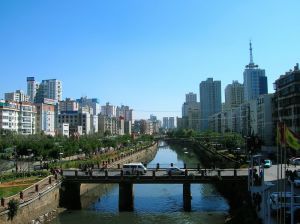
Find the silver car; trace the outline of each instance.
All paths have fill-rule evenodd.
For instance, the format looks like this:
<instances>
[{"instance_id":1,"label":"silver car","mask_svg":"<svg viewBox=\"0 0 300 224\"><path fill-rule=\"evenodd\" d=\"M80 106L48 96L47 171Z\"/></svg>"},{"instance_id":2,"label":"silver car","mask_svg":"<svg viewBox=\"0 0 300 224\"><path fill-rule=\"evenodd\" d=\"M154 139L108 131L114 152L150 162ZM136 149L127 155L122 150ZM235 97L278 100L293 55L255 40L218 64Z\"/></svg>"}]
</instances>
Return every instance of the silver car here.
<instances>
[{"instance_id":1,"label":"silver car","mask_svg":"<svg viewBox=\"0 0 300 224\"><path fill-rule=\"evenodd\" d=\"M185 174L185 170L181 169L177 167L170 167L166 169L166 173L169 175L183 175Z\"/></svg>"}]
</instances>

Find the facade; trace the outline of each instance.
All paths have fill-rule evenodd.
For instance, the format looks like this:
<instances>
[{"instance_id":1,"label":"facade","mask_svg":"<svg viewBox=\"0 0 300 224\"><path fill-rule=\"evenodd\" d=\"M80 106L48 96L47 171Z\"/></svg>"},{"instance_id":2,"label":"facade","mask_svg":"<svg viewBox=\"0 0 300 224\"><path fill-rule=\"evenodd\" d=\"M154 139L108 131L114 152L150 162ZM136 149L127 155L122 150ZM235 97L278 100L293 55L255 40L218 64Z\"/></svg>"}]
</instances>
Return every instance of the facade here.
<instances>
[{"instance_id":1,"label":"facade","mask_svg":"<svg viewBox=\"0 0 300 224\"><path fill-rule=\"evenodd\" d=\"M54 104L38 103L40 104L36 104L35 103L37 112L36 119L36 132L39 133L43 132L44 134L53 136L55 135L56 117L56 107Z\"/></svg>"},{"instance_id":2,"label":"facade","mask_svg":"<svg viewBox=\"0 0 300 224\"><path fill-rule=\"evenodd\" d=\"M201 103L197 102L197 96L195 93L191 93L191 92L187 94L186 95L186 102L183 103L182 110L182 121L181 119L179 126L177 122L177 127L192 129L198 131L200 130L200 104Z\"/></svg>"},{"instance_id":3,"label":"facade","mask_svg":"<svg viewBox=\"0 0 300 224\"><path fill-rule=\"evenodd\" d=\"M169 124L168 129L175 129L175 118L173 117L169 117Z\"/></svg>"},{"instance_id":4,"label":"facade","mask_svg":"<svg viewBox=\"0 0 300 224\"><path fill-rule=\"evenodd\" d=\"M1 101L0 104L0 129L8 130L9 131L18 133L19 131L19 121L20 111L20 107L19 103L13 102L9 102Z\"/></svg>"},{"instance_id":5,"label":"facade","mask_svg":"<svg viewBox=\"0 0 300 224\"><path fill-rule=\"evenodd\" d=\"M200 109L201 113L200 118L201 118L200 127L202 131L204 131L208 129L208 124L209 116L210 116L216 113L221 112L221 81L214 81L213 78L209 78L205 81L200 82Z\"/></svg>"},{"instance_id":6,"label":"facade","mask_svg":"<svg viewBox=\"0 0 300 224\"><path fill-rule=\"evenodd\" d=\"M102 114L98 116L98 132L103 135L106 133L108 133L110 136L113 132L113 125L112 118L108 116L104 115L102 115Z\"/></svg>"},{"instance_id":7,"label":"facade","mask_svg":"<svg viewBox=\"0 0 300 224\"><path fill-rule=\"evenodd\" d=\"M188 103L193 102L197 102L197 94L191 92L187 94L186 95L186 101L184 102Z\"/></svg>"},{"instance_id":8,"label":"facade","mask_svg":"<svg viewBox=\"0 0 300 224\"><path fill-rule=\"evenodd\" d=\"M276 89L273 100L273 116L274 128L276 128L277 122L280 121L284 122L291 130L299 134L300 132L300 75L299 64L297 63L293 70L291 70L282 75L276 80L274 85Z\"/></svg>"},{"instance_id":9,"label":"facade","mask_svg":"<svg viewBox=\"0 0 300 224\"><path fill-rule=\"evenodd\" d=\"M121 105L121 107L117 106L119 107L116 107L116 117L122 117L126 120L124 121L131 121L132 123L133 119L133 110L128 107L130 106L127 106Z\"/></svg>"},{"instance_id":10,"label":"facade","mask_svg":"<svg viewBox=\"0 0 300 224\"><path fill-rule=\"evenodd\" d=\"M28 102L30 97L25 94L22 90L16 90L15 92L9 93L5 93L5 99L6 101L21 102Z\"/></svg>"},{"instance_id":11,"label":"facade","mask_svg":"<svg viewBox=\"0 0 300 224\"><path fill-rule=\"evenodd\" d=\"M69 123L69 129L70 135L74 135L81 134L81 130L82 130L82 134L85 135L92 134L93 130L91 126L93 117L91 114L81 109L78 111L67 111L63 112L58 115L58 122L59 126L60 126L65 123Z\"/></svg>"},{"instance_id":12,"label":"facade","mask_svg":"<svg viewBox=\"0 0 300 224\"><path fill-rule=\"evenodd\" d=\"M41 84L39 86L36 94L35 101L37 103L41 103L45 97L46 98L51 99L57 101L62 101L62 83L60 80L54 79L51 79L47 80L42 80Z\"/></svg>"},{"instance_id":13,"label":"facade","mask_svg":"<svg viewBox=\"0 0 300 224\"><path fill-rule=\"evenodd\" d=\"M36 109L35 105L29 102L19 102L20 106L19 125L19 133L22 134L27 135L31 135L36 133Z\"/></svg>"},{"instance_id":14,"label":"facade","mask_svg":"<svg viewBox=\"0 0 300 224\"><path fill-rule=\"evenodd\" d=\"M132 122L130 121L125 121L124 124L124 133L130 135L132 134Z\"/></svg>"},{"instance_id":15,"label":"facade","mask_svg":"<svg viewBox=\"0 0 300 224\"><path fill-rule=\"evenodd\" d=\"M225 110L228 109L234 108L240 105L244 102L244 86L237 81L233 81L232 84L227 85L225 89Z\"/></svg>"},{"instance_id":16,"label":"facade","mask_svg":"<svg viewBox=\"0 0 300 224\"><path fill-rule=\"evenodd\" d=\"M79 107L89 107L93 109L93 114L96 115L100 114L101 110L101 105L100 107L99 99L96 98L92 98L90 99L86 97L81 97L81 98L76 100L77 103L79 103Z\"/></svg>"},{"instance_id":17,"label":"facade","mask_svg":"<svg viewBox=\"0 0 300 224\"><path fill-rule=\"evenodd\" d=\"M35 78L33 77L27 77L27 94L29 97L30 102L35 102L36 95L39 87L39 83L35 81Z\"/></svg>"},{"instance_id":18,"label":"facade","mask_svg":"<svg viewBox=\"0 0 300 224\"><path fill-rule=\"evenodd\" d=\"M60 101L59 104L59 111L62 112L78 111L79 109L79 103L77 101L70 99L72 98L67 98L63 101Z\"/></svg>"},{"instance_id":19,"label":"facade","mask_svg":"<svg viewBox=\"0 0 300 224\"><path fill-rule=\"evenodd\" d=\"M70 133L69 135L69 124L67 123L61 123L58 128L58 134L59 134L63 136L69 137Z\"/></svg>"},{"instance_id":20,"label":"facade","mask_svg":"<svg viewBox=\"0 0 300 224\"><path fill-rule=\"evenodd\" d=\"M230 109L214 114L209 117L209 127L212 131L221 133L232 132L238 133L244 136L256 135L262 140L264 145L269 146L274 145L274 131L272 123L272 108L271 104L273 96L273 94L266 94L259 96L256 100L252 100L244 103L237 107Z\"/></svg>"},{"instance_id":21,"label":"facade","mask_svg":"<svg viewBox=\"0 0 300 224\"><path fill-rule=\"evenodd\" d=\"M267 94L268 92L267 82L267 78L265 75L265 70L263 69L259 69L259 66L254 64L253 60L252 49L252 45L250 41L250 62L249 64L245 66L245 69L243 74L244 80L244 98L245 102L251 100L255 100L260 95Z\"/></svg>"},{"instance_id":22,"label":"facade","mask_svg":"<svg viewBox=\"0 0 300 224\"><path fill-rule=\"evenodd\" d=\"M0 101L0 129L2 129L16 132L20 134L28 135L37 133L36 132L36 106L29 102L6 102L2 101L1 103Z\"/></svg>"},{"instance_id":23,"label":"facade","mask_svg":"<svg viewBox=\"0 0 300 224\"><path fill-rule=\"evenodd\" d=\"M261 139L263 140L263 144L267 146L270 146L275 145L275 135L273 127L272 108L272 100L274 96L274 94L266 94L258 97L257 101L257 136Z\"/></svg>"},{"instance_id":24,"label":"facade","mask_svg":"<svg viewBox=\"0 0 300 224\"><path fill-rule=\"evenodd\" d=\"M101 114L109 117L116 117L116 106L110 105L108 101L105 106L101 106Z\"/></svg>"},{"instance_id":25,"label":"facade","mask_svg":"<svg viewBox=\"0 0 300 224\"><path fill-rule=\"evenodd\" d=\"M164 129L168 129L169 125L169 118L167 117L163 117L163 127Z\"/></svg>"}]
</instances>

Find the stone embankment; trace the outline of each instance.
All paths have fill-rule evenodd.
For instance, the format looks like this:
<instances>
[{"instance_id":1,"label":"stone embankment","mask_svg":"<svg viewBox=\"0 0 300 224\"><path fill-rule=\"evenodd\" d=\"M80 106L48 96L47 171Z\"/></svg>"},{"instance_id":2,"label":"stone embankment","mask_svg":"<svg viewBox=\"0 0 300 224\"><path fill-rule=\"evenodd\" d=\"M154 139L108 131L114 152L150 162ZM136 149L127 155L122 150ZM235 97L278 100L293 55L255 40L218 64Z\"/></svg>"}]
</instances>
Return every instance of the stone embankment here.
<instances>
[{"instance_id":1,"label":"stone embankment","mask_svg":"<svg viewBox=\"0 0 300 224\"><path fill-rule=\"evenodd\" d=\"M3 206L0 205L0 224L22 224L26 223L31 224L37 224L46 223L56 217L58 212L63 211L62 209L58 209L59 205L60 193L60 180L55 180L55 176L49 176L38 183L38 187L36 187L36 184L26 189L23 194L23 199L20 199L20 194L7 198ZM114 168L125 163L136 162L147 162L154 158L157 151L157 142L149 147L134 153L130 153L130 155L122 157L122 159L112 162L106 167L110 168ZM87 197L87 200L83 200L84 205L88 206L92 201L98 198L111 188L103 185L100 186L95 184L81 184L81 194L82 198ZM7 205L8 199L13 199L11 198L16 198L20 200L21 203L18 209L17 215L11 220L8 219L8 214Z\"/></svg>"}]
</instances>

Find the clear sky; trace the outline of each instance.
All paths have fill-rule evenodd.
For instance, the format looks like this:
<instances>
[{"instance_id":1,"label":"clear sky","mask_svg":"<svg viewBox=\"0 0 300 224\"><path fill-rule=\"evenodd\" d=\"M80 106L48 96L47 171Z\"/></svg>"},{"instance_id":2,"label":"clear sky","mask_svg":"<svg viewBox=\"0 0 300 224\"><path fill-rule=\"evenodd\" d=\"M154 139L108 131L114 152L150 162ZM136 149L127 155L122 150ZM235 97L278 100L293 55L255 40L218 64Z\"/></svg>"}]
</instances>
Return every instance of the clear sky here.
<instances>
[{"instance_id":1,"label":"clear sky","mask_svg":"<svg viewBox=\"0 0 300 224\"><path fill-rule=\"evenodd\" d=\"M26 90L26 76L35 76L37 80L55 78L63 81L63 97L77 98L86 96L100 99L101 104L108 102L115 105L128 105L135 109L136 118L148 118L151 113L156 115L160 118L164 116L181 116L181 106L185 99L185 94L191 91L197 93L199 101L199 83L209 77L222 81L222 96L224 100L224 87L235 79L243 83L242 73L245 65L249 63L249 39L253 44L254 63L265 69L268 77L269 91L273 92L273 82L282 74L292 68L300 59L300 1L254 0L249 1L181 0L107 0L83 1L41 0L32 1L0 0L0 94L20 89Z\"/></svg>"}]
</instances>

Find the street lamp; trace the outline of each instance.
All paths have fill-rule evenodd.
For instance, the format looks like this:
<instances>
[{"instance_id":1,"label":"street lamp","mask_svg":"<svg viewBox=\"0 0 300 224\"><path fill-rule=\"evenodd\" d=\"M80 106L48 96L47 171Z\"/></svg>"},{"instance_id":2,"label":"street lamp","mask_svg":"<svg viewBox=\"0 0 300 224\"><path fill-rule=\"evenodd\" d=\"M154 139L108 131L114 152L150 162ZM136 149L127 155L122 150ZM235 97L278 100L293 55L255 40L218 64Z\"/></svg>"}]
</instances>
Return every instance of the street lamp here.
<instances>
[{"instance_id":1,"label":"street lamp","mask_svg":"<svg viewBox=\"0 0 300 224\"><path fill-rule=\"evenodd\" d=\"M62 169L62 157L64 153L62 152L60 152L59 155L60 159L59 157L60 161L60 166Z\"/></svg>"},{"instance_id":2,"label":"street lamp","mask_svg":"<svg viewBox=\"0 0 300 224\"><path fill-rule=\"evenodd\" d=\"M31 155L32 149L27 149L28 154L28 158L31 158ZM29 165L30 161L27 161L27 169L29 173L30 169L29 170L30 167L30 163Z\"/></svg>"}]
</instances>

